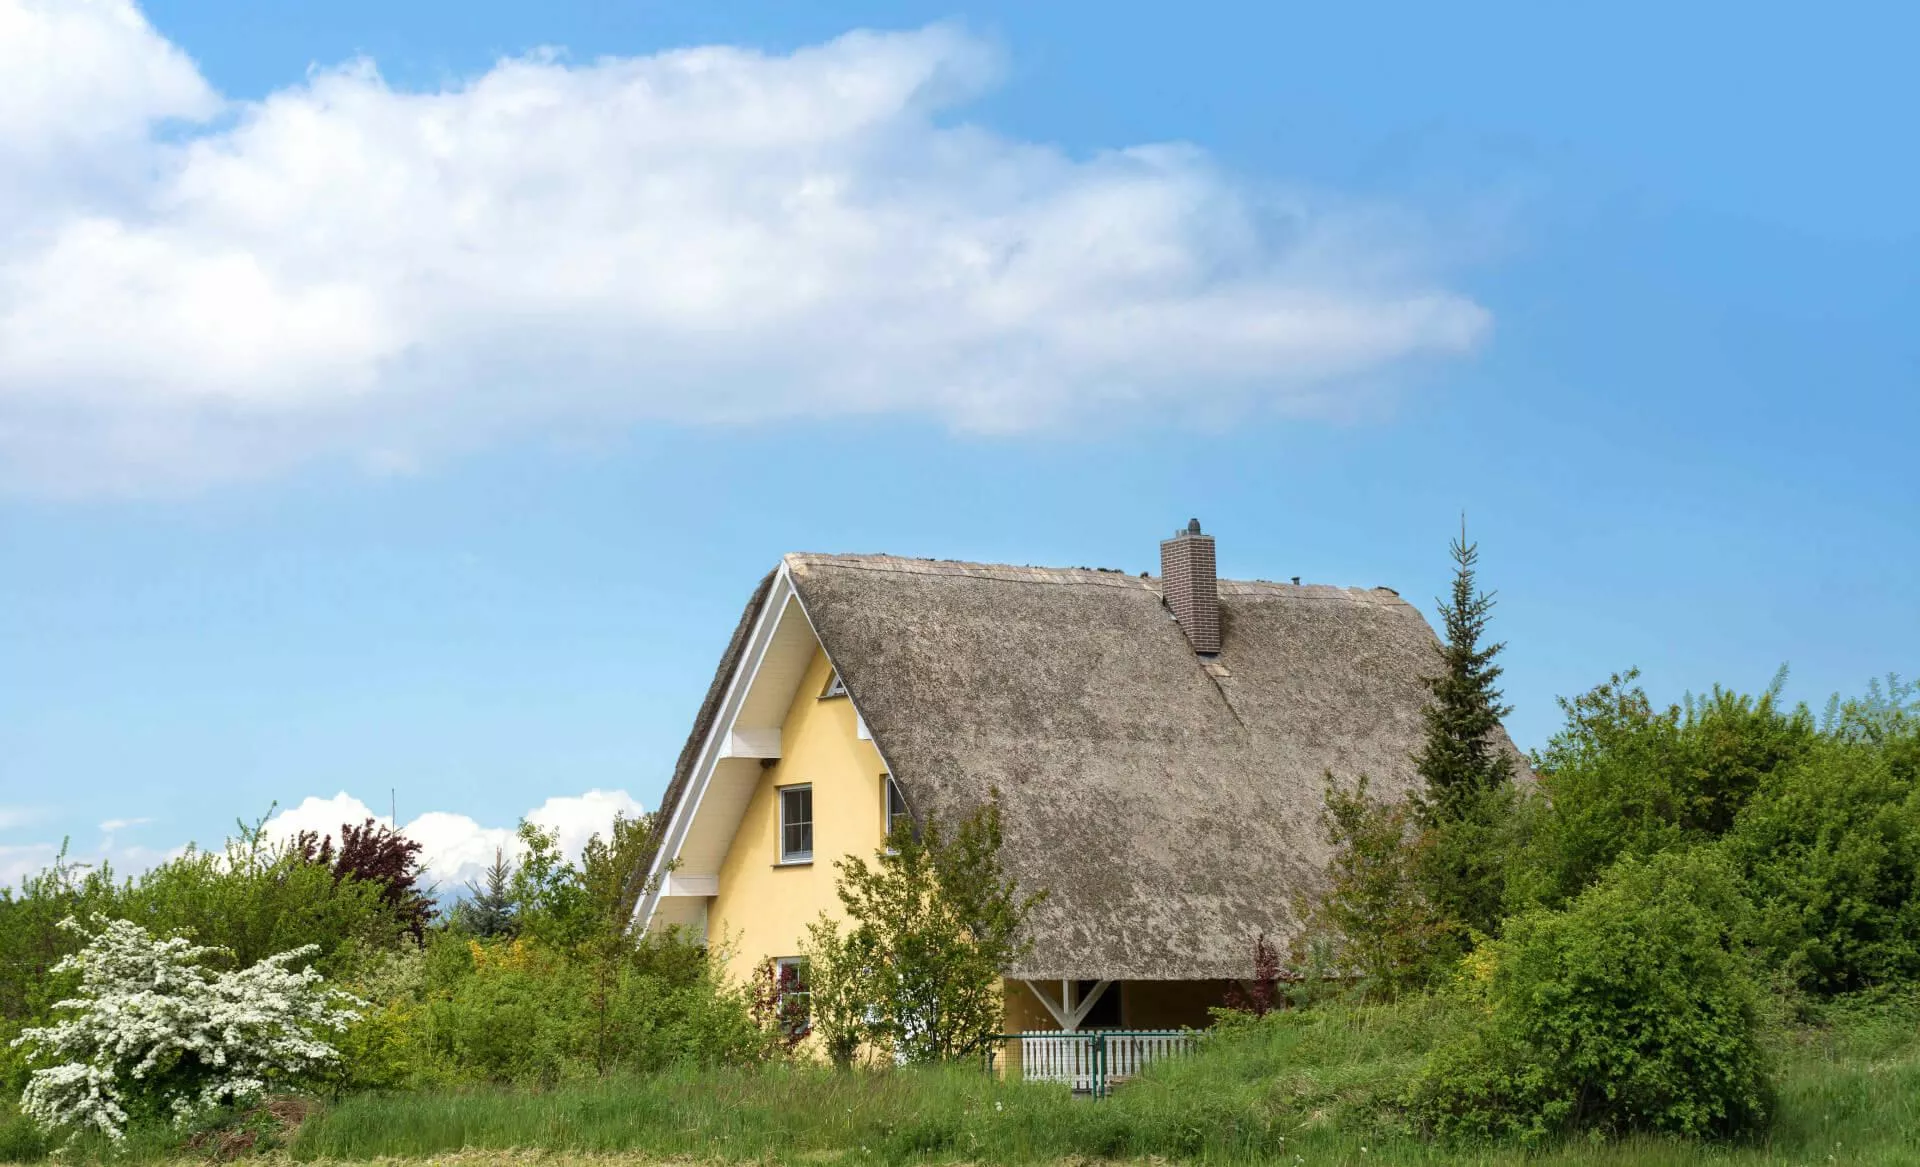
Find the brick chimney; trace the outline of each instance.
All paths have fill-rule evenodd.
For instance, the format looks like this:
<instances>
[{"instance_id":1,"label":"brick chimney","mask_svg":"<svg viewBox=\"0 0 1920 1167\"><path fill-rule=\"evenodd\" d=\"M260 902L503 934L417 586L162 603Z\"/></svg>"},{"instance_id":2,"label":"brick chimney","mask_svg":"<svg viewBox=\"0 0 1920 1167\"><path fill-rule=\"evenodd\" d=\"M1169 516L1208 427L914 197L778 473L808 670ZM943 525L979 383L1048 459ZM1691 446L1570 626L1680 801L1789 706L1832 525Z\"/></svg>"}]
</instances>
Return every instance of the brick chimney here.
<instances>
[{"instance_id":1,"label":"brick chimney","mask_svg":"<svg viewBox=\"0 0 1920 1167\"><path fill-rule=\"evenodd\" d=\"M1160 544L1163 599L1186 635L1196 653L1210 655L1220 652L1221 639L1214 538L1201 532L1199 521L1193 518L1186 527Z\"/></svg>"}]
</instances>

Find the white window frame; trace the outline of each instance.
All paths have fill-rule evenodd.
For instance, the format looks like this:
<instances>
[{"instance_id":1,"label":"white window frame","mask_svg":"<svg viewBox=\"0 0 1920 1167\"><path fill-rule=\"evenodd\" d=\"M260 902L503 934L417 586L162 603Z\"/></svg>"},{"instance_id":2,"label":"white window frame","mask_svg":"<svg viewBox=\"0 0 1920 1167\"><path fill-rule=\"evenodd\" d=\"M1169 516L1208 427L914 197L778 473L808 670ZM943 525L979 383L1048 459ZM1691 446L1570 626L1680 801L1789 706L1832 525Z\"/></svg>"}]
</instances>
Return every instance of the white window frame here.
<instances>
[{"instance_id":1,"label":"white window frame","mask_svg":"<svg viewBox=\"0 0 1920 1167\"><path fill-rule=\"evenodd\" d=\"M848 696L847 690L836 668L831 670L827 683L820 695L821 700Z\"/></svg>"},{"instance_id":2,"label":"white window frame","mask_svg":"<svg viewBox=\"0 0 1920 1167\"><path fill-rule=\"evenodd\" d=\"M891 838L895 829L895 819L899 817L910 829L912 824L911 815L902 791L890 773L882 773L882 815L883 837ZM894 810L894 804L897 800L899 807L897 815Z\"/></svg>"},{"instance_id":3,"label":"white window frame","mask_svg":"<svg viewBox=\"0 0 1920 1167\"><path fill-rule=\"evenodd\" d=\"M778 800L778 865L802 865L811 863L813 859L814 827L812 788L810 783L800 783L776 787ZM802 794L806 795L807 817L804 823L807 847L803 850L789 850L788 843L789 817L789 794Z\"/></svg>"},{"instance_id":4,"label":"white window frame","mask_svg":"<svg viewBox=\"0 0 1920 1167\"><path fill-rule=\"evenodd\" d=\"M784 970L791 968L796 970L796 982L803 986L808 986L808 961L805 957L791 956L775 958L774 969L777 1017L784 1017L786 1000L789 996L803 998L804 1007L798 1035L804 1037L811 1033L811 995L810 986L788 991L779 988L784 982Z\"/></svg>"}]
</instances>

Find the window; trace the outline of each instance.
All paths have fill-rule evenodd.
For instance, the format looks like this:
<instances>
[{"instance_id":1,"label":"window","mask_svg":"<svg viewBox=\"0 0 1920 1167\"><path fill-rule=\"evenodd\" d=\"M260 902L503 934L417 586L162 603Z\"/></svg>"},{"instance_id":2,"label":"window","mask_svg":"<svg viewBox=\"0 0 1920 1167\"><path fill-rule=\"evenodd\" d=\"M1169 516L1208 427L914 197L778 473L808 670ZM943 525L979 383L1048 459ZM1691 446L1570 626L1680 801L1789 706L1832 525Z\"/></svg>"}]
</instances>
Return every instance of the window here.
<instances>
[{"instance_id":1,"label":"window","mask_svg":"<svg viewBox=\"0 0 1920 1167\"><path fill-rule=\"evenodd\" d=\"M810 1031L811 1025L807 959L803 957L786 957L775 960L773 969L774 977L775 1013L780 1032L790 1039L804 1038Z\"/></svg>"},{"instance_id":2,"label":"window","mask_svg":"<svg viewBox=\"0 0 1920 1167\"><path fill-rule=\"evenodd\" d=\"M836 669L832 670L825 686L820 695L821 699L847 696L847 691Z\"/></svg>"},{"instance_id":3,"label":"window","mask_svg":"<svg viewBox=\"0 0 1920 1167\"><path fill-rule=\"evenodd\" d=\"M911 829L911 819L904 796L897 784L889 775L883 775L884 801L884 822L885 832L890 838L899 828Z\"/></svg>"},{"instance_id":4,"label":"window","mask_svg":"<svg viewBox=\"0 0 1920 1167\"><path fill-rule=\"evenodd\" d=\"M813 849L813 827L811 785L780 787L780 863L811 862Z\"/></svg>"}]
</instances>

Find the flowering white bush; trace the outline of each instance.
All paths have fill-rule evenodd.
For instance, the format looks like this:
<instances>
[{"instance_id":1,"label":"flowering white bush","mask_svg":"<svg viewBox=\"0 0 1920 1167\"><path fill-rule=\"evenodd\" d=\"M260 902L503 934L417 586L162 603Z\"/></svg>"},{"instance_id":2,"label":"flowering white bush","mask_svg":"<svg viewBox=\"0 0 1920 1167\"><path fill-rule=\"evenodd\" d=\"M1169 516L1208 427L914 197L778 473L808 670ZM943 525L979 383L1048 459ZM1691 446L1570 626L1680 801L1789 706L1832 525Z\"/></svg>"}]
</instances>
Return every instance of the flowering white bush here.
<instances>
[{"instance_id":1,"label":"flowering white bush","mask_svg":"<svg viewBox=\"0 0 1920 1167\"><path fill-rule=\"evenodd\" d=\"M271 956L244 970L214 973L201 964L215 950L178 938L159 940L134 922L95 918L96 931L83 949L57 963L53 972L79 971L79 995L54 1006L68 1015L52 1026L28 1029L12 1042L55 1064L35 1071L21 1096L20 1109L43 1127L96 1128L115 1140L122 1139L132 1103L156 1104L183 1124L211 1107L258 1098L272 1081L300 1077L339 1057L318 1033L342 1031L357 1015L353 996L326 986L318 971L286 967L314 950L311 946ZM60 926L84 934L88 931L70 916Z\"/></svg>"}]
</instances>

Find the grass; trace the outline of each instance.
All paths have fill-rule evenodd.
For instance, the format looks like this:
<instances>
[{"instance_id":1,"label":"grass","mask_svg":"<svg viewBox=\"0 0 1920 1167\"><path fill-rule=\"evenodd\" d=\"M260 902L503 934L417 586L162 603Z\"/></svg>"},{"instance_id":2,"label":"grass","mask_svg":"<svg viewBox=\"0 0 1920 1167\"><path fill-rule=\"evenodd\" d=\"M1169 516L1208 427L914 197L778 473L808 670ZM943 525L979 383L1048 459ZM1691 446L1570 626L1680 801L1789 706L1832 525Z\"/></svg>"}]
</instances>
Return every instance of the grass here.
<instances>
[{"instance_id":1,"label":"grass","mask_svg":"<svg viewBox=\"0 0 1920 1167\"><path fill-rule=\"evenodd\" d=\"M341 1160L532 1148L569 1154L769 1163L954 1161L1011 1163L1150 1158L1217 1163L1460 1164L1659 1164L1914 1163L1920 1159L1920 1016L1909 1001L1848 1003L1781 1038L1778 1119L1765 1143L1719 1147L1646 1139L1608 1145L1573 1143L1542 1153L1433 1147L1409 1131L1395 1100L1428 1048L1460 1021L1443 1006L1425 1001L1395 1007L1316 1008L1216 1040L1200 1055L1163 1064L1101 1103L1072 1098L1060 1087L997 1082L965 1069L844 1075L804 1066L616 1080L544 1091L492 1089L349 1099L308 1124L293 1144L295 1158Z\"/></svg>"},{"instance_id":2,"label":"grass","mask_svg":"<svg viewBox=\"0 0 1920 1167\"><path fill-rule=\"evenodd\" d=\"M1444 1007L1425 1001L1394 1007L1321 1007L1214 1040L1196 1056L1162 1064L1100 1103L1071 1098L1063 1088L995 1081L967 1069L840 1074L803 1065L685 1073L574 1084L546 1090L483 1088L350 1097L308 1120L291 1143L292 1159L310 1162L456 1158L471 1167L528 1160L633 1164L663 1161L782 1163L1046 1163L1152 1159L1211 1163L1709 1165L1920 1162L1920 1007L1910 998L1837 1004L1779 1038L1778 1116L1765 1142L1717 1147L1645 1138L1607 1145L1577 1142L1529 1155L1514 1150L1434 1147L1408 1131L1395 1100L1427 1049L1460 1021ZM181 1154L178 1142L142 1135L119 1157L145 1162ZM102 1148L81 1146L76 1158L89 1158ZM0 1113L0 1149L8 1127Z\"/></svg>"}]
</instances>

